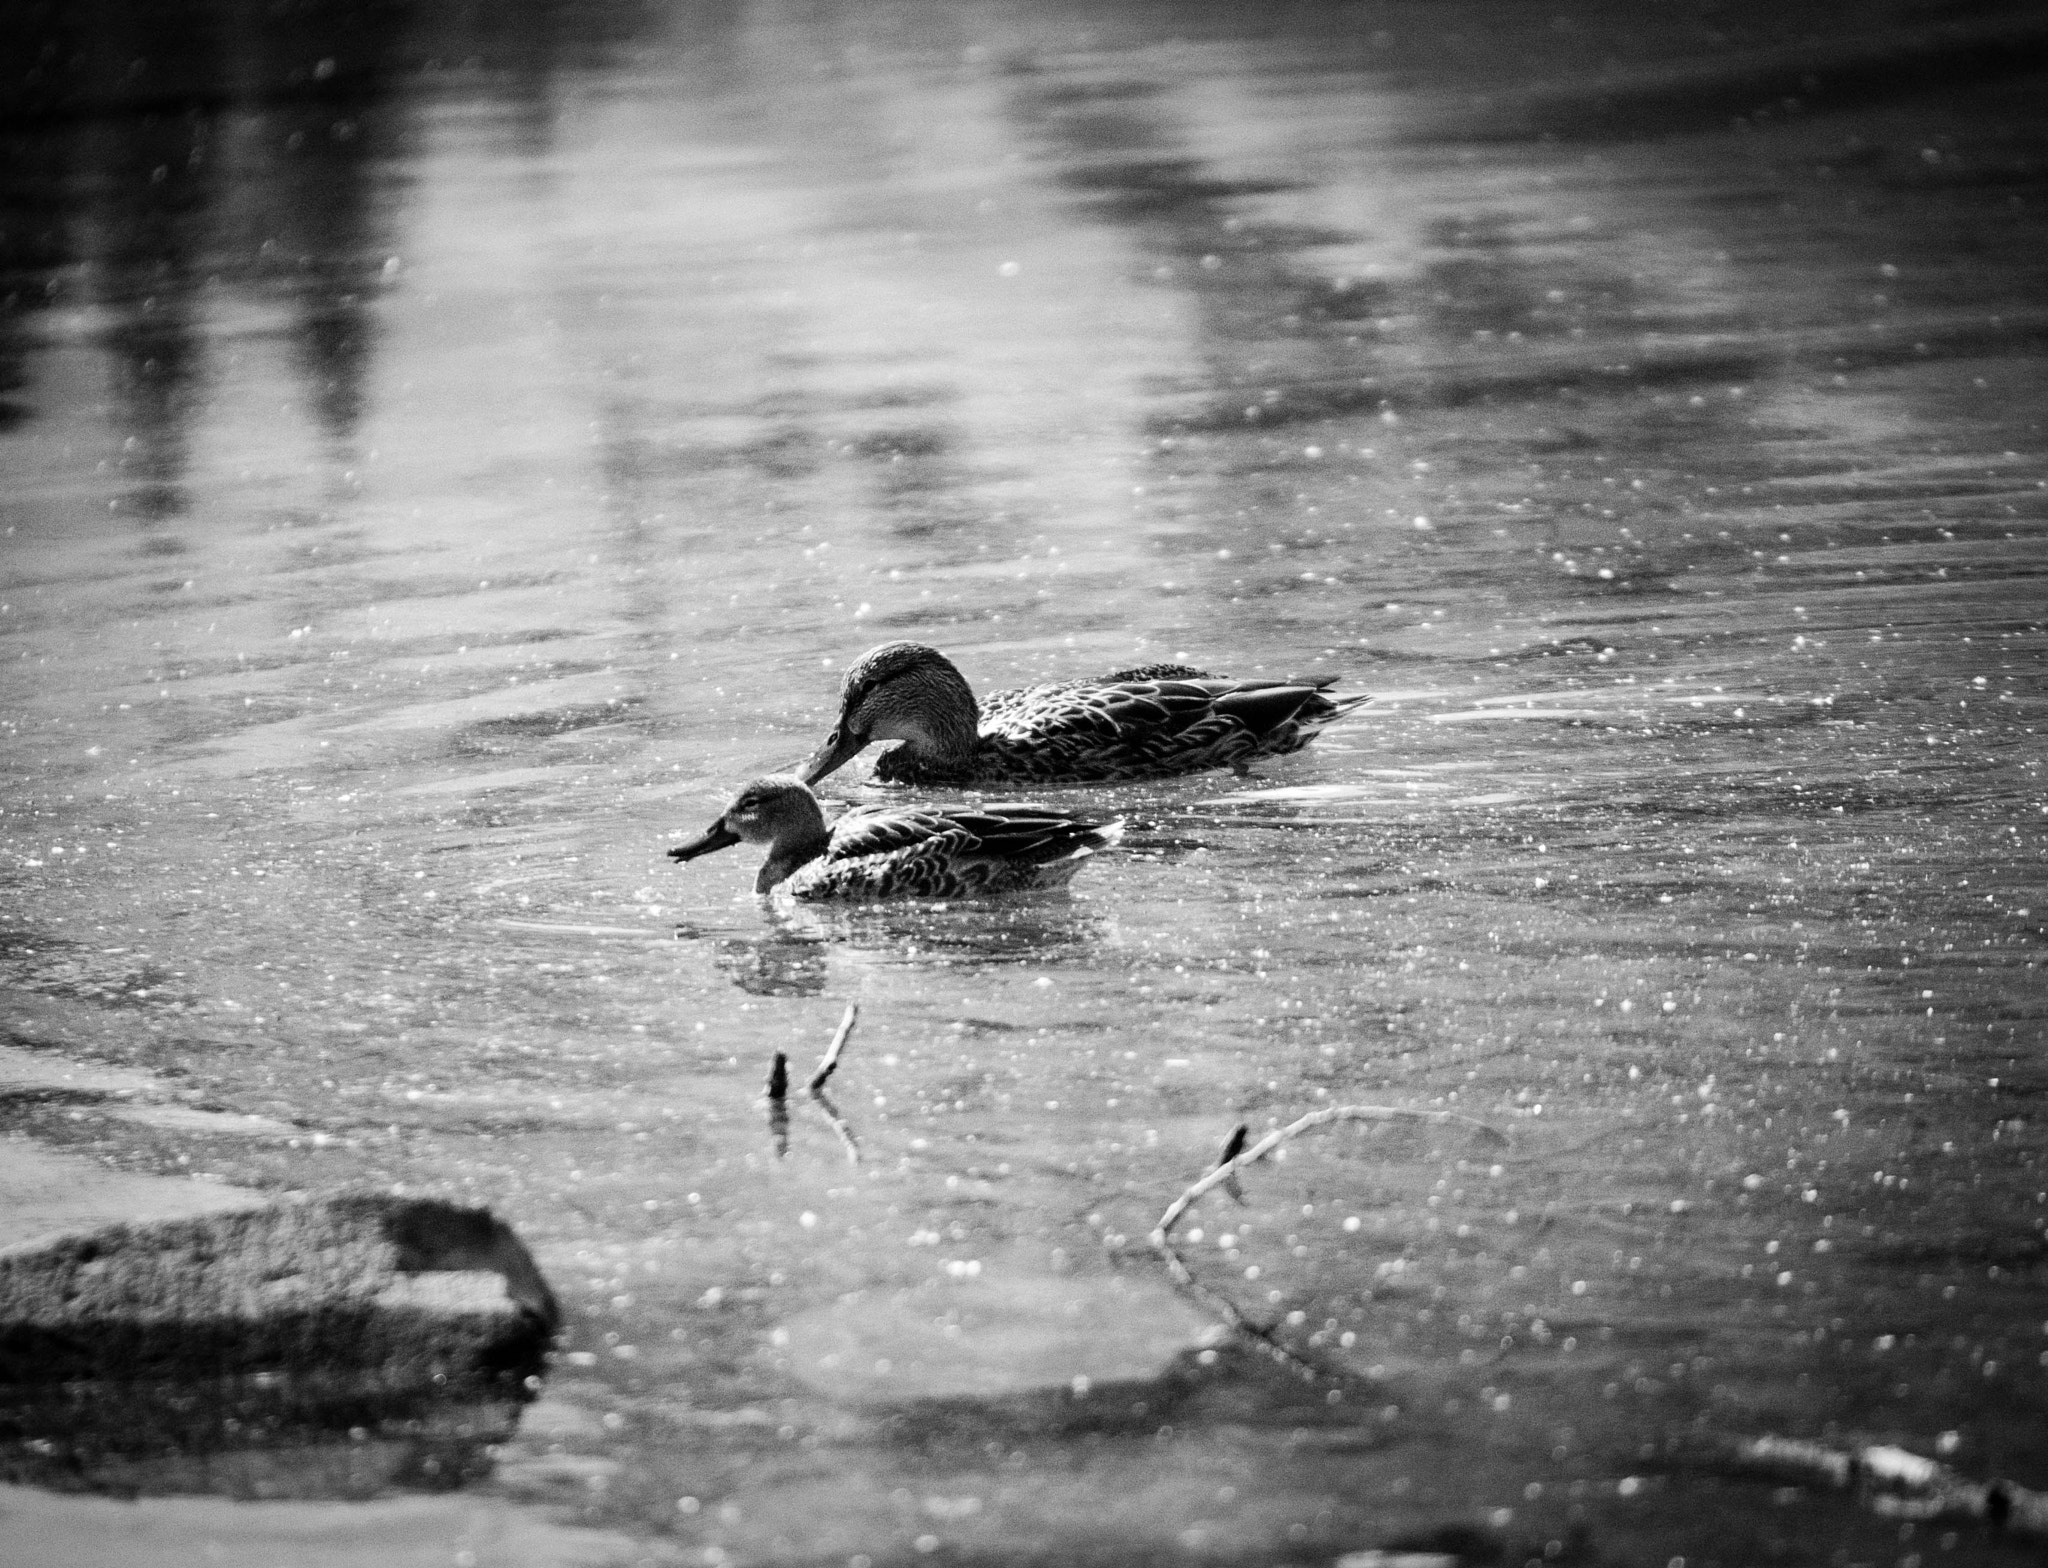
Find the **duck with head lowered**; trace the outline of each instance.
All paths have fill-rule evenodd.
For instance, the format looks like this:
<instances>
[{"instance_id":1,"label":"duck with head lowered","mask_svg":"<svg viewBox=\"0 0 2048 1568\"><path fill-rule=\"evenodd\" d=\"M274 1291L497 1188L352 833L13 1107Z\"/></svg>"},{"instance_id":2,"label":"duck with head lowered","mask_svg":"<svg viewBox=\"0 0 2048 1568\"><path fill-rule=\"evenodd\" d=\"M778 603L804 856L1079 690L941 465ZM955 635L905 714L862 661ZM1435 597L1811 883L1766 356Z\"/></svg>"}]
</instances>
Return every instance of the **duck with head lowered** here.
<instances>
[{"instance_id":1,"label":"duck with head lowered","mask_svg":"<svg viewBox=\"0 0 2048 1568\"><path fill-rule=\"evenodd\" d=\"M963 898L1060 886L1069 880L1095 851L1119 842L1124 824L1091 822L1043 807L1021 804L868 807L849 810L828 828L817 799L803 781L787 775L763 777L745 786L704 834L667 852L675 860L687 860L744 842L766 843L770 851L755 883L758 894L784 890L799 901L860 900L894 897Z\"/></svg>"},{"instance_id":2,"label":"duck with head lowered","mask_svg":"<svg viewBox=\"0 0 2048 1568\"><path fill-rule=\"evenodd\" d=\"M1244 772L1254 760L1297 752L1333 721L1370 700L1366 695L1328 695L1336 677L1304 680L1235 680L1181 665L1153 664L1099 677L1001 691L979 702L954 664L932 647L906 641L883 644L856 661L843 678L840 713L830 734L798 772L804 784L816 784L874 741L900 741L877 759L876 780L903 784L1098 783L1154 779L1225 767Z\"/></svg>"}]
</instances>

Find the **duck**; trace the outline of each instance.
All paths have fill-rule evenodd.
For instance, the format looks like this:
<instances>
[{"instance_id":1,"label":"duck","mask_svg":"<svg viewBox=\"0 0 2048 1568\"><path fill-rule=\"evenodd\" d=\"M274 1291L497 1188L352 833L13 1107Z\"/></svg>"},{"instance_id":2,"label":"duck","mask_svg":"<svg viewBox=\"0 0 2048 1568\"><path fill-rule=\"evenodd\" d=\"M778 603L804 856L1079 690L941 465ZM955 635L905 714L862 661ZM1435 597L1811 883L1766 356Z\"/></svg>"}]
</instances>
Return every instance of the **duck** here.
<instances>
[{"instance_id":1,"label":"duck","mask_svg":"<svg viewBox=\"0 0 2048 1568\"><path fill-rule=\"evenodd\" d=\"M796 773L805 785L815 785L875 741L900 741L879 756L874 777L884 783L947 785L1109 783L1155 779L1227 767L1242 775L1255 760L1300 751L1330 723L1369 701L1369 696L1330 693L1337 679L1237 680L1181 664L1149 664L1100 677L1005 690L979 702L956 666L937 649L902 640L876 647L861 657L843 676L839 715L830 733Z\"/></svg>"},{"instance_id":2,"label":"duck","mask_svg":"<svg viewBox=\"0 0 2048 1568\"><path fill-rule=\"evenodd\" d=\"M754 885L758 894L781 892L803 901L976 897L1065 885L1093 854L1120 841L1123 821L1097 822L1029 803L872 806L850 809L828 828L818 798L799 777L773 774L747 783L703 834L668 851L670 858L683 862L744 842L767 844L769 852Z\"/></svg>"}]
</instances>

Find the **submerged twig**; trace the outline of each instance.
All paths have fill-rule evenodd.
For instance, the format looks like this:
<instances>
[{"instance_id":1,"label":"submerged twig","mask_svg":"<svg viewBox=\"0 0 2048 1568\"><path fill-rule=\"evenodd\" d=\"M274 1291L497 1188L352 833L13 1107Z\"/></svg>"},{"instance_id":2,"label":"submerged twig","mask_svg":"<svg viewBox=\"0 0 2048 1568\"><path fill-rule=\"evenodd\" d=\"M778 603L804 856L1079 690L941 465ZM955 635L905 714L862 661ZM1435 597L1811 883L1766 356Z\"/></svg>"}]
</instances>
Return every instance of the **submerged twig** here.
<instances>
[{"instance_id":1,"label":"submerged twig","mask_svg":"<svg viewBox=\"0 0 2048 1568\"><path fill-rule=\"evenodd\" d=\"M806 1087L814 1095L820 1091L836 1070L840 1056L856 1025L858 1018L858 1004L849 1004L842 1019L823 1056Z\"/></svg>"},{"instance_id":2,"label":"submerged twig","mask_svg":"<svg viewBox=\"0 0 2048 1568\"><path fill-rule=\"evenodd\" d=\"M787 1060L785 1053L778 1051L774 1057L766 1087L769 1104L769 1126L776 1159L787 1155L789 1118L786 1095L788 1083Z\"/></svg>"},{"instance_id":3,"label":"submerged twig","mask_svg":"<svg viewBox=\"0 0 2048 1568\"><path fill-rule=\"evenodd\" d=\"M1243 1201L1235 1179L1238 1169L1258 1162L1290 1139L1307 1131L1341 1122L1413 1120L1435 1123L1463 1123L1505 1144L1507 1137L1489 1124L1461 1113L1372 1105L1342 1105L1306 1114L1284 1127L1274 1129L1247 1149L1248 1128L1241 1123L1233 1133L1216 1165L1169 1204L1149 1237L1174 1281L1268 1357L1310 1382L1319 1379L1325 1372L1278 1342L1268 1329L1250 1321L1230 1298L1199 1282L1173 1244L1172 1230L1198 1198L1220 1185Z\"/></svg>"},{"instance_id":4,"label":"submerged twig","mask_svg":"<svg viewBox=\"0 0 2048 1568\"><path fill-rule=\"evenodd\" d=\"M1822 1481L1839 1488L1855 1487L1863 1504L1878 1514L1917 1520L1967 1517L2026 1539L2048 1539L2048 1493L2031 1491L2004 1480L1976 1482L1933 1460L1892 1445L1864 1445L1851 1449L1836 1449L1811 1441L1768 1435L1732 1440L1727 1452L1737 1470Z\"/></svg>"},{"instance_id":5,"label":"submerged twig","mask_svg":"<svg viewBox=\"0 0 2048 1568\"><path fill-rule=\"evenodd\" d=\"M1248 1123L1238 1123L1219 1158L1219 1165L1231 1167L1230 1173L1225 1176L1223 1183L1225 1189L1234 1200L1241 1204L1246 1202L1240 1184L1236 1181L1234 1162L1248 1142L1249 1130Z\"/></svg>"},{"instance_id":6,"label":"submerged twig","mask_svg":"<svg viewBox=\"0 0 2048 1568\"><path fill-rule=\"evenodd\" d=\"M1325 1371L1279 1343L1270 1330L1249 1320L1230 1298L1197 1279L1169 1243L1162 1245L1159 1233L1155 1231L1153 1240L1162 1254L1170 1276L1176 1284L1260 1352L1307 1382L1316 1382L1326 1375Z\"/></svg>"}]
</instances>

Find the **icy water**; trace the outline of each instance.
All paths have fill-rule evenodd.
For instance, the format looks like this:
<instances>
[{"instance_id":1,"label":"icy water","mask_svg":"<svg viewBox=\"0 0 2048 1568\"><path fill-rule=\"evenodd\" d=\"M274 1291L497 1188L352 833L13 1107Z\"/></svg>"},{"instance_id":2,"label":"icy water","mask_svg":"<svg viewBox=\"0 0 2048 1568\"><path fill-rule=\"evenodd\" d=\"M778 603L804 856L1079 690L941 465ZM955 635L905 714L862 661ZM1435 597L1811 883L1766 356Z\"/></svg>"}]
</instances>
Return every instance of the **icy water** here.
<instances>
[{"instance_id":1,"label":"icy water","mask_svg":"<svg viewBox=\"0 0 2048 1568\"><path fill-rule=\"evenodd\" d=\"M492 1204L532 1245L571 1311L558 1360L511 1438L456 1465L475 1494L623 1534L663 1563L1316 1563L1404 1541L1519 1563L2020 1562L2020 1547L1729 1470L1716 1444L1755 1433L1898 1442L1975 1475L2048 1486L2042 677L2048 537L2048 38L2027 6L911 5L212 6L190 2L51 11L12 35L0 289L0 655L5 667L0 967L33 1046L170 1076L186 1106L264 1118L239 1135L83 1095L6 1100L7 1128L145 1170L300 1192L363 1183ZM1132 824L1066 895L820 913L757 902L751 849L676 867L664 848L821 737L847 660L906 635L943 646L980 690L1173 658L1239 674L1331 673L1377 700L1302 756L1230 776L1045 796ZM1180 1222L1189 1266L1317 1373L1277 1365L1172 1287L1147 1234L1231 1135L1352 1102L1467 1113L1500 1132L1401 1122L1308 1133ZM763 1098L777 1050L802 1078L850 1002L862 1017L823 1107ZM331 1495L437 1481L428 1462L367 1481L317 1466L228 1487ZM826 793L869 800L863 760Z\"/></svg>"}]
</instances>

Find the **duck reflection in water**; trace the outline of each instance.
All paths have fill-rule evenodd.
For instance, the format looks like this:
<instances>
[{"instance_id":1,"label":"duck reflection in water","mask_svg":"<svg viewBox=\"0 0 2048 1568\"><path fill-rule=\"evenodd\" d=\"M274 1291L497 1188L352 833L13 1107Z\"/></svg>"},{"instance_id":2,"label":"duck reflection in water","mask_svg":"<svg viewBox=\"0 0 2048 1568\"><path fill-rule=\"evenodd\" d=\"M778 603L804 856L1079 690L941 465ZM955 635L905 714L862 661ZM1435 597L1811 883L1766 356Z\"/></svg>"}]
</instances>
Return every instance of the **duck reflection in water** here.
<instances>
[{"instance_id":1,"label":"duck reflection in water","mask_svg":"<svg viewBox=\"0 0 2048 1568\"><path fill-rule=\"evenodd\" d=\"M671 858L685 861L743 842L765 843L770 850L755 883L757 894L780 893L804 901L853 901L892 898L966 898L1063 886L1096 851L1118 843L1124 824L1088 821L1050 808L1027 804L865 807L849 811L828 829L818 800L799 778L771 775L744 786L717 821L696 838L669 851Z\"/></svg>"},{"instance_id":2,"label":"duck reflection in water","mask_svg":"<svg viewBox=\"0 0 2048 1568\"><path fill-rule=\"evenodd\" d=\"M1111 939L1116 923L1096 907L1061 899L962 903L878 902L829 905L768 903L762 909L766 930L719 937L712 962L735 986L751 995L784 997L822 995L831 979L830 960L835 951L856 963L904 964L932 970L1046 962L1099 949ZM677 933L687 939L710 934L685 927Z\"/></svg>"},{"instance_id":3,"label":"duck reflection in water","mask_svg":"<svg viewBox=\"0 0 2048 1568\"><path fill-rule=\"evenodd\" d=\"M828 976L825 936L798 930L794 922L776 912L771 912L771 933L760 937L734 937L719 941L714 962L742 990L758 996L809 996L823 993Z\"/></svg>"}]
</instances>

